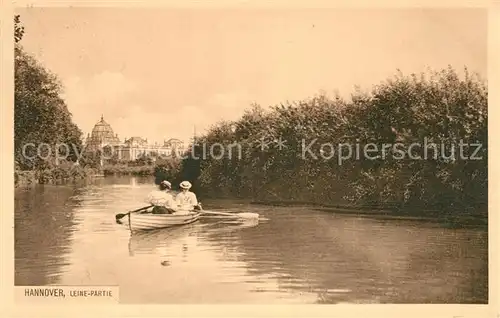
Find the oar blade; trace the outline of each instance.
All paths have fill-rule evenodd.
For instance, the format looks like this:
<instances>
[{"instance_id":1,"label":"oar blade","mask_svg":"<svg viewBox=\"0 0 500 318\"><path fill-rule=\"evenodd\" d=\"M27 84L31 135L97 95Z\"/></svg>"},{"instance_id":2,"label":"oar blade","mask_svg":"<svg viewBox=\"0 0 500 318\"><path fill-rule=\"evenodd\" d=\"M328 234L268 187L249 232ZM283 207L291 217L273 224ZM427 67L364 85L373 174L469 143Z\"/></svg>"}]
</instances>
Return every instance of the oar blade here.
<instances>
[{"instance_id":1,"label":"oar blade","mask_svg":"<svg viewBox=\"0 0 500 318\"><path fill-rule=\"evenodd\" d=\"M117 220L118 220L126 216L128 213L118 213L120 214L116 214L115 217Z\"/></svg>"},{"instance_id":2,"label":"oar blade","mask_svg":"<svg viewBox=\"0 0 500 318\"><path fill-rule=\"evenodd\" d=\"M115 218L117 221L131 213L133 213L145 210L153 206L154 205L148 205L150 206L143 207L139 209L134 210L126 213L119 213L115 215Z\"/></svg>"},{"instance_id":3,"label":"oar blade","mask_svg":"<svg viewBox=\"0 0 500 318\"><path fill-rule=\"evenodd\" d=\"M258 219L260 214L256 213L245 212L239 213L228 213L211 211L203 210L201 212L207 215L216 215L230 217L236 218L251 219Z\"/></svg>"},{"instance_id":4,"label":"oar blade","mask_svg":"<svg viewBox=\"0 0 500 318\"><path fill-rule=\"evenodd\" d=\"M239 213L235 214L236 216L247 219L257 219L259 218L259 214L255 213L251 213L247 212L248 213Z\"/></svg>"}]
</instances>

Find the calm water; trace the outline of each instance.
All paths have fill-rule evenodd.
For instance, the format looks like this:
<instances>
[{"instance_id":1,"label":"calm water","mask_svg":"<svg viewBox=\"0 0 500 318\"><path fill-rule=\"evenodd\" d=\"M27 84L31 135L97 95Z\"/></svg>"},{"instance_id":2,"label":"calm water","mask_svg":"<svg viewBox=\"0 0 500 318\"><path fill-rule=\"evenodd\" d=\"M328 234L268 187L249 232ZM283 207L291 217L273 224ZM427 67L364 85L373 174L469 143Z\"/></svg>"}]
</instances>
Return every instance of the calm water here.
<instances>
[{"instance_id":1,"label":"calm water","mask_svg":"<svg viewBox=\"0 0 500 318\"><path fill-rule=\"evenodd\" d=\"M41 186L31 190L17 190L15 201L15 285L119 285L121 303L435 303L487 303L487 231L475 229L450 229L434 224L415 221L383 220L336 215L304 208L261 207L230 201L204 201L205 210L236 210L259 213L264 219L257 222L235 222L220 218L206 218L195 224L175 229L131 235L127 226L115 222L113 215L144 206L143 199L152 188L151 183L133 178L106 178L86 187Z\"/></svg>"}]
</instances>

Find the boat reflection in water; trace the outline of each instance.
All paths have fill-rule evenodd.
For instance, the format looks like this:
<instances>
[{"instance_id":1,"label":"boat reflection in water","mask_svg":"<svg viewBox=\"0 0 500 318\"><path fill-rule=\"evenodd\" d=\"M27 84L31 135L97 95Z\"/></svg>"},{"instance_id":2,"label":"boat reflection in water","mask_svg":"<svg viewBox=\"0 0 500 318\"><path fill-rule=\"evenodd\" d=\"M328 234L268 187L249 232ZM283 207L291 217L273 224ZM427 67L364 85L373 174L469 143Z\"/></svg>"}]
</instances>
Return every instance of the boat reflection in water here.
<instances>
[{"instance_id":1,"label":"boat reflection in water","mask_svg":"<svg viewBox=\"0 0 500 318\"><path fill-rule=\"evenodd\" d=\"M187 263L188 257L196 258L194 251L200 248L199 241L214 236L219 236L227 233L257 226L259 223L259 219L241 220L219 220L216 221L212 220L205 220L195 223L177 227L146 231L132 231L129 240L129 256L135 256L145 254L149 255L154 254L162 258L161 265L165 266L169 266L178 261Z\"/></svg>"},{"instance_id":2,"label":"boat reflection in water","mask_svg":"<svg viewBox=\"0 0 500 318\"><path fill-rule=\"evenodd\" d=\"M131 257L137 254L155 254L164 249L172 245L176 245L183 240L195 236L198 227L194 224L189 224L189 225L178 227L161 229L146 231L135 231L131 232L129 243L129 253Z\"/></svg>"}]
</instances>

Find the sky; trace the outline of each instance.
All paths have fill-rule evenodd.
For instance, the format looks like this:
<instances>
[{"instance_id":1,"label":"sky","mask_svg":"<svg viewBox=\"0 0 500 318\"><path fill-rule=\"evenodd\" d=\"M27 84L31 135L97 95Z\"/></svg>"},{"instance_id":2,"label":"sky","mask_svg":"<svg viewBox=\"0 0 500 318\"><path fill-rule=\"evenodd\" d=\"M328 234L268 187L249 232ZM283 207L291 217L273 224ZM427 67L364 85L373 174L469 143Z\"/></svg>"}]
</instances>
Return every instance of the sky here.
<instances>
[{"instance_id":1,"label":"sky","mask_svg":"<svg viewBox=\"0 0 500 318\"><path fill-rule=\"evenodd\" d=\"M366 90L394 75L398 68L407 74L442 69L450 65L459 71L465 67L487 79L487 13L480 9L287 9L260 9L81 8L35 8L17 9L26 32L20 44L47 68L58 76L64 87L64 97L75 122L86 136L103 115L121 139L138 136L159 142L172 137L187 141L193 136L195 127L198 134L220 120L236 120L254 102L266 107L284 102L309 98L320 92L335 93L348 97L357 85Z\"/></svg>"}]
</instances>

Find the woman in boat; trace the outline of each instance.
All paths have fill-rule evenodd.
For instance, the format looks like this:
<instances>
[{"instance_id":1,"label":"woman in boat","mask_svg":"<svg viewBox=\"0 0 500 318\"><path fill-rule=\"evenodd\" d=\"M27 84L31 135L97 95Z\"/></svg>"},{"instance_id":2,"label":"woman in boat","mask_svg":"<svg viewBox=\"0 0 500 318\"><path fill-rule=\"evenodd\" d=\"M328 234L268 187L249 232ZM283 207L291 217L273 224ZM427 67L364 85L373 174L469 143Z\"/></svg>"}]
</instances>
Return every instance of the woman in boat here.
<instances>
[{"instance_id":1,"label":"woman in boat","mask_svg":"<svg viewBox=\"0 0 500 318\"><path fill-rule=\"evenodd\" d=\"M196 195L192 192L188 190L192 187L191 182L187 181L183 181L180 184L181 193L177 194L176 199L177 205L187 210L200 210L201 208L201 204L199 204Z\"/></svg>"},{"instance_id":2,"label":"woman in boat","mask_svg":"<svg viewBox=\"0 0 500 318\"><path fill-rule=\"evenodd\" d=\"M169 214L173 213L177 210L175 201L173 197L169 192L171 189L171 183L165 180L163 180L159 185L157 190L154 190L148 195L147 202L154 205L152 212L154 214Z\"/></svg>"}]
</instances>

